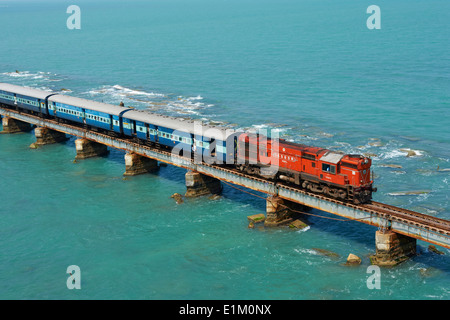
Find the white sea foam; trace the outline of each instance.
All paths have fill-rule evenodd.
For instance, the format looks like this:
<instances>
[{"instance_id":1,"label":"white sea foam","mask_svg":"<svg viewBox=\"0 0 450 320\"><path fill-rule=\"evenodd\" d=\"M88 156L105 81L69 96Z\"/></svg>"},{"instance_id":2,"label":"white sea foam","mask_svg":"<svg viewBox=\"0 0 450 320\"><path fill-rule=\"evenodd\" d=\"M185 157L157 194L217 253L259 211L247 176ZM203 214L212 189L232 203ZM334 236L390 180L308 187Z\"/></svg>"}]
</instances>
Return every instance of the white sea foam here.
<instances>
[{"instance_id":1,"label":"white sea foam","mask_svg":"<svg viewBox=\"0 0 450 320\"><path fill-rule=\"evenodd\" d=\"M139 90L135 90L120 86L121 85L113 85L112 88L123 94L127 96L130 95L146 96L155 97L165 97L165 95L163 94L151 92L147 92Z\"/></svg>"},{"instance_id":2,"label":"white sea foam","mask_svg":"<svg viewBox=\"0 0 450 320\"><path fill-rule=\"evenodd\" d=\"M94 89L87 92L87 94L94 95L104 94L105 95L111 95L111 96L123 98L124 97L133 98L131 97L136 96L161 97L165 97L165 95L163 94L151 92L147 92L139 90L136 90L128 88L118 85L115 85L111 86L104 86L98 89Z\"/></svg>"},{"instance_id":3,"label":"white sea foam","mask_svg":"<svg viewBox=\"0 0 450 320\"><path fill-rule=\"evenodd\" d=\"M237 128L235 129L239 131L239 130L248 132L259 133L274 138L282 138L288 141L295 142L292 138L287 139L287 134L286 136L287 131L291 129L292 128L285 127L281 125L271 124L254 124L253 126L247 127L242 128L242 127Z\"/></svg>"},{"instance_id":4,"label":"white sea foam","mask_svg":"<svg viewBox=\"0 0 450 320\"><path fill-rule=\"evenodd\" d=\"M200 112L196 111L198 110L202 107L201 105L191 104L189 102L183 103L174 102L170 103L170 101L167 105L167 108L171 111L182 114L191 114L200 115Z\"/></svg>"},{"instance_id":5,"label":"white sea foam","mask_svg":"<svg viewBox=\"0 0 450 320\"><path fill-rule=\"evenodd\" d=\"M399 157L404 157L406 155L405 153L400 151L396 149L392 150L382 153L380 157L382 159L391 159Z\"/></svg>"},{"instance_id":6,"label":"white sea foam","mask_svg":"<svg viewBox=\"0 0 450 320\"><path fill-rule=\"evenodd\" d=\"M264 124L256 124L251 126L253 127L253 128L257 130L263 129L267 129L268 127L268 125Z\"/></svg>"},{"instance_id":7,"label":"white sea foam","mask_svg":"<svg viewBox=\"0 0 450 320\"><path fill-rule=\"evenodd\" d=\"M407 148L402 148L398 150L406 155L410 152L414 153L414 156L422 156L424 155L424 151L420 150L418 150Z\"/></svg>"},{"instance_id":8,"label":"white sea foam","mask_svg":"<svg viewBox=\"0 0 450 320\"><path fill-rule=\"evenodd\" d=\"M312 134L308 134L304 133L301 134L297 134L295 135L298 141L312 140L313 141L320 139Z\"/></svg>"},{"instance_id":9,"label":"white sea foam","mask_svg":"<svg viewBox=\"0 0 450 320\"><path fill-rule=\"evenodd\" d=\"M275 125L267 124L255 124L254 126L253 124L249 130L252 131L267 130L268 134L269 132L274 133L278 133L279 135L280 136L291 128L283 127Z\"/></svg>"},{"instance_id":10,"label":"white sea foam","mask_svg":"<svg viewBox=\"0 0 450 320\"><path fill-rule=\"evenodd\" d=\"M317 134L319 135L326 138L330 138L334 137L334 134L329 133L321 131Z\"/></svg>"},{"instance_id":11,"label":"white sea foam","mask_svg":"<svg viewBox=\"0 0 450 320\"><path fill-rule=\"evenodd\" d=\"M293 250L300 254L305 254L316 255L320 255L317 252L317 251L310 249L300 248L302 249L295 249Z\"/></svg>"},{"instance_id":12,"label":"white sea foam","mask_svg":"<svg viewBox=\"0 0 450 320\"><path fill-rule=\"evenodd\" d=\"M296 231L298 233L302 233L307 231L310 230L310 226L308 226L302 229L298 229L300 230Z\"/></svg>"},{"instance_id":13,"label":"white sea foam","mask_svg":"<svg viewBox=\"0 0 450 320\"><path fill-rule=\"evenodd\" d=\"M388 193L388 195L393 196L416 196L421 197L426 199L431 191L432 190L419 190L417 191L404 191L394 192Z\"/></svg>"},{"instance_id":14,"label":"white sea foam","mask_svg":"<svg viewBox=\"0 0 450 320\"><path fill-rule=\"evenodd\" d=\"M37 89L49 92L53 92L53 90L47 87L43 86L41 87L40 87Z\"/></svg>"},{"instance_id":15,"label":"white sea foam","mask_svg":"<svg viewBox=\"0 0 450 320\"><path fill-rule=\"evenodd\" d=\"M200 95L189 97L171 95L149 91L145 91L137 89L128 88L118 84L114 85L108 85L93 89L84 93L91 96L104 96L106 100L111 100L113 104L121 101L128 105L132 105L140 110L144 108L172 115L191 115L200 116L202 109L208 108L213 106L213 104L208 104L203 102L204 98Z\"/></svg>"},{"instance_id":16,"label":"white sea foam","mask_svg":"<svg viewBox=\"0 0 450 320\"><path fill-rule=\"evenodd\" d=\"M7 76L15 78L20 78L37 80L54 81L62 81L59 79L53 79L56 75L49 72L41 72L33 73L29 71L16 71L14 72L9 72L1 73L1 75Z\"/></svg>"},{"instance_id":17,"label":"white sea foam","mask_svg":"<svg viewBox=\"0 0 450 320\"><path fill-rule=\"evenodd\" d=\"M195 97L190 97L187 99L192 100L201 100L205 99L201 96L199 95Z\"/></svg>"},{"instance_id":18,"label":"white sea foam","mask_svg":"<svg viewBox=\"0 0 450 320\"><path fill-rule=\"evenodd\" d=\"M380 158L386 160L386 159L390 159L402 157L420 157L425 155L425 152L421 150L412 149L408 148L394 148L396 149L389 150L385 152L383 152L380 156Z\"/></svg>"},{"instance_id":19,"label":"white sea foam","mask_svg":"<svg viewBox=\"0 0 450 320\"><path fill-rule=\"evenodd\" d=\"M351 147L351 144L350 143L337 141L336 144L344 147Z\"/></svg>"},{"instance_id":20,"label":"white sea foam","mask_svg":"<svg viewBox=\"0 0 450 320\"><path fill-rule=\"evenodd\" d=\"M271 128L271 132L276 132L280 134L285 132L289 130L291 128Z\"/></svg>"},{"instance_id":21,"label":"white sea foam","mask_svg":"<svg viewBox=\"0 0 450 320\"><path fill-rule=\"evenodd\" d=\"M390 171L391 173L399 175L406 174L406 171L400 171L392 170L394 171Z\"/></svg>"},{"instance_id":22,"label":"white sea foam","mask_svg":"<svg viewBox=\"0 0 450 320\"><path fill-rule=\"evenodd\" d=\"M29 71L18 72L18 71L16 72L8 72L2 73L2 75L6 75L11 77L20 78L26 78L30 77L37 78L43 78L43 75L39 74L30 73Z\"/></svg>"}]
</instances>

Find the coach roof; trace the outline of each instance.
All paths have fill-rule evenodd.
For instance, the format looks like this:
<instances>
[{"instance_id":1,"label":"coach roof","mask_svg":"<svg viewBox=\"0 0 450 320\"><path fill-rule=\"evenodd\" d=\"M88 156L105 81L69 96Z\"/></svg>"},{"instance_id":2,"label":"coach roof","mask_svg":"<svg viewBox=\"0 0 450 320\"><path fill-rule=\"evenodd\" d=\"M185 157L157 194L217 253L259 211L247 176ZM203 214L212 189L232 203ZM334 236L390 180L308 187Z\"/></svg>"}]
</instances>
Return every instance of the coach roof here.
<instances>
[{"instance_id":1,"label":"coach roof","mask_svg":"<svg viewBox=\"0 0 450 320\"><path fill-rule=\"evenodd\" d=\"M78 107L95 111L101 112L118 116L121 113L127 110L132 110L129 108L123 107L109 104L90 100L80 98L71 96L58 94L53 96L49 98L49 101L66 104L67 105Z\"/></svg>"},{"instance_id":2,"label":"coach roof","mask_svg":"<svg viewBox=\"0 0 450 320\"><path fill-rule=\"evenodd\" d=\"M52 92L50 92L42 90L26 87L5 83L0 83L0 90L6 91L14 93L21 95L32 97L39 99L44 100L50 95L55 94Z\"/></svg>"},{"instance_id":3,"label":"coach roof","mask_svg":"<svg viewBox=\"0 0 450 320\"><path fill-rule=\"evenodd\" d=\"M205 125L199 120L190 120L163 115L142 110L131 110L123 114L123 117L133 120L140 121L158 126L193 134L200 135L207 138L225 141L230 136L236 132L234 129L219 127L215 126Z\"/></svg>"}]
</instances>

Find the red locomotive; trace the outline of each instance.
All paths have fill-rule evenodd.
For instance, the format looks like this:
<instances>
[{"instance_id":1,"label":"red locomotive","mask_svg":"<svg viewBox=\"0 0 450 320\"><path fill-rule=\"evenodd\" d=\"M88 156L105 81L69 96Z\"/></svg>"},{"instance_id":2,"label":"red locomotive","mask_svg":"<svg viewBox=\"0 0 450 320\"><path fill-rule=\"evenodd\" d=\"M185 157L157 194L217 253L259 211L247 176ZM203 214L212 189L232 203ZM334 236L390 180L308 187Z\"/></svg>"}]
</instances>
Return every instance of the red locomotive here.
<instances>
[{"instance_id":1,"label":"red locomotive","mask_svg":"<svg viewBox=\"0 0 450 320\"><path fill-rule=\"evenodd\" d=\"M376 192L370 176L371 159L358 155L344 154L321 148L289 142L282 139L272 140L262 135L245 133L240 135L238 141L238 168L242 171L276 179L280 179L300 186L304 189L329 196L333 198L350 201L356 204L368 202L372 197L372 192ZM276 172L269 173L266 169L276 167Z\"/></svg>"}]
</instances>

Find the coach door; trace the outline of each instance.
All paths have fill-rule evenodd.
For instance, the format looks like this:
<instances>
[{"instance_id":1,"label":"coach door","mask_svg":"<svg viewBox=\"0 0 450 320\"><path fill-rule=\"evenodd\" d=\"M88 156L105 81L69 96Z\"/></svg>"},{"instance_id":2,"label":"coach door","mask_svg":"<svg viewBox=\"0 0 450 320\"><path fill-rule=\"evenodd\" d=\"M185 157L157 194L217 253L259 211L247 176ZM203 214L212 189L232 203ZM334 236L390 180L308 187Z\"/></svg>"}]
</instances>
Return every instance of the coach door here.
<instances>
[{"instance_id":1,"label":"coach door","mask_svg":"<svg viewBox=\"0 0 450 320\"><path fill-rule=\"evenodd\" d=\"M39 99L38 98L39 112L40 117L44 116L43 115L43 111L45 108L45 103Z\"/></svg>"},{"instance_id":2,"label":"coach door","mask_svg":"<svg viewBox=\"0 0 450 320\"><path fill-rule=\"evenodd\" d=\"M136 122L135 120L131 120L131 132L133 136L137 136L137 131Z\"/></svg>"}]
</instances>

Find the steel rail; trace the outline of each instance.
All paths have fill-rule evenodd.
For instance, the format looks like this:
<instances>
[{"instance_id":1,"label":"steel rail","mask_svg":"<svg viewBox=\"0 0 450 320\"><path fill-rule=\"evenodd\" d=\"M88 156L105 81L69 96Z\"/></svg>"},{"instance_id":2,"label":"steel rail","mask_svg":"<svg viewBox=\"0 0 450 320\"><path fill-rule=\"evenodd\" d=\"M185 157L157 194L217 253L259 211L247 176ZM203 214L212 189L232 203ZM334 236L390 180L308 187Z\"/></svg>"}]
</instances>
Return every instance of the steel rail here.
<instances>
[{"instance_id":1,"label":"steel rail","mask_svg":"<svg viewBox=\"0 0 450 320\"><path fill-rule=\"evenodd\" d=\"M193 159L173 154L169 151L134 142L130 139L113 137L103 133L88 130L78 125L63 123L50 119L44 119L38 116L13 110L4 105L0 105L0 111L1 115L7 116L68 134L96 141L114 148L131 152L163 162L190 170L196 171L209 176L270 195L277 196L341 216L367 224L380 227L389 223L397 226L399 232L426 241L450 248L450 221L409 210L374 201L364 204L357 205L300 189L284 182L277 182L243 173L233 168L203 163L195 163ZM422 235L424 229L433 236L443 239L442 243ZM339 207L348 207L347 213L341 215ZM305 203L300 200L305 199L316 199ZM420 230L415 233L410 233L413 228ZM401 223L400 227L394 223ZM297 196L289 196L289 193Z\"/></svg>"}]
</instances>

